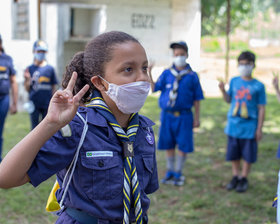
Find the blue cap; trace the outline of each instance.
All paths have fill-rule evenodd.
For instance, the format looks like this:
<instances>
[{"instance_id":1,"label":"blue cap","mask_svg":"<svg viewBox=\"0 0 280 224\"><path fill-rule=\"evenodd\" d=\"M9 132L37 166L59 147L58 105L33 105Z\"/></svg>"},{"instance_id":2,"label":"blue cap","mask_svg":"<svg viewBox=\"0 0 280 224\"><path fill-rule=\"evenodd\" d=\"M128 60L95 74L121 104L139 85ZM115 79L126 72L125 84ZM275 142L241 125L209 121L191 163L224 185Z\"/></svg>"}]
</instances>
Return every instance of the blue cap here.
<instances>
[{"instance_id":1,"label":"blue cap","mask_svg":"<svg viewBox=\"0 0 280 224\"><path fill-rule=\"evenodd\" d=\"M41 40L38 40L34 42L33 47L33 51L48 51L48 47L46 43L47 42L45 42Z\"/></svg>"},{"instance_id":2,"label":"blue cap","mask_svg":"<svg viewBox=\"0 0 280 224\"><path fill-rule=\"evenodd\" d=\"M179 48L184 49L187 53L188 51L188 47L186 43L187 42L181 41L177 42L171 43L170 48L175 49L175 48Z\"/></svg>"}]
</instances>

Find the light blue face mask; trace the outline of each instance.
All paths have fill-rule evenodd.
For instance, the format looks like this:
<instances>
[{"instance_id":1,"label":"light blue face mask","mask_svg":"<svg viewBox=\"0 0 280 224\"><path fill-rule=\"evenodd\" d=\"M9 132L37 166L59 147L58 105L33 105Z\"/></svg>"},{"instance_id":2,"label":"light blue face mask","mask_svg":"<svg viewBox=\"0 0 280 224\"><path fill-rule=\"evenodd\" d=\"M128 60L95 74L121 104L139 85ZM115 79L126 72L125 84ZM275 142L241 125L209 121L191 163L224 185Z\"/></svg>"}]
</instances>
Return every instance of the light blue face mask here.
<instances>
[{"instance_id":1,"label":"light blue face mask","mask_svg":"<svg viewBox=\"0 0 280 224\"><path fill-rule=\"evenodd\" d=\"M46 59L46 53L35 53L34 56L35 59L39 61L42 61Z\"/></svg>"}]
</instances>

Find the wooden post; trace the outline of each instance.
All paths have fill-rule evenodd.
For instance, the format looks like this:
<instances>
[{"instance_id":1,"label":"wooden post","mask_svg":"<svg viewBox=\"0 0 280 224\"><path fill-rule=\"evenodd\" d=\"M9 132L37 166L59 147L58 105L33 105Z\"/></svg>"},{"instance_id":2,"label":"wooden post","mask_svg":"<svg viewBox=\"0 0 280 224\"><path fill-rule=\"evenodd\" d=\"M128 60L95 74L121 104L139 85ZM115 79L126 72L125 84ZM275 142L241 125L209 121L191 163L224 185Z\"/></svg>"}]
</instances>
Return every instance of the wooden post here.
<instances>
[{"instance_id":1,"label":"wooden post","mask_svg":"<svg viewBox=\"0 0 280 224\"><path fill-rule=\"evenodd\" d=\"M227 0L227 19L226 36L226 57L225 74L225 82L228 83L229 75L229 59L230 43L230 39L229 34L230 36L231 22L231 15L230 17L231 7L230 0Z\"/></svg>"}]
</instances>

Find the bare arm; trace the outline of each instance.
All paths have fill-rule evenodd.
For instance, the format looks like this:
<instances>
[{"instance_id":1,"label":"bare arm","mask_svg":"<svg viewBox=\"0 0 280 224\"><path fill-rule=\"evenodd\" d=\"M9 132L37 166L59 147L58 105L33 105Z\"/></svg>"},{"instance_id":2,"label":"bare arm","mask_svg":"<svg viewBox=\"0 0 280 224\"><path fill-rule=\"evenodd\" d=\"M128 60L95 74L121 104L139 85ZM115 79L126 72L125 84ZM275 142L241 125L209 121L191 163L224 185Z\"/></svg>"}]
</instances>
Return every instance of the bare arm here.
<instances>
[{"instance_id":1,"label":"bare arm","mask_svg":"<svg viewBox=\"0 0 280 224\"><path fill-rule=\"evenodd\" d=\"M78 93L74 96L72 95L72 91L76 82L77 74L73 73L72 77L66 89L62 91L57 91L52 98L49 106L48 113L44 120L33 130L23 139L15 146L14 146L6 156L0 165L0 188L9 188L19 186L24 184L28 182L29 178L27 172L40 149L49 138L61 128L70 122L74 117L76 113L77 109L79 105L79 101L89 88L88 84Z\"/></svg>"},{"instance_id":2,"label":"bare arm","mask_svg":"<svg viewBox=\"0 0 280 224\"><path fill-rule=\"evenodd\" d=\"M195 111L194 116L194 120L193 127L195 128L200 126L200 101L194 101L194 107Z\"/></svg>"},{"instance_id":3,"label":"bare arm","mask_svg":"<svg viewBox=\"0 0 280 224\"><path fill-rule=\"evenodd\" d=\"M54 96L54 94L57 90L57 85L55 84L53 85L52 86L52 93Z\"/></svg>"},{"instance_id":4,"label":"bare arm","mask_svg":"<svg viewBox=\"0 0 280 224\"><path fill-rule=\"evenodd\" d=\"M13 114L17 112L17 108L18 92L18 86L16 80L16 76L14 75L12 76L10 76L11 87L12 93L12 104L10 108L11 113Z\"/></svg>"},{"instance_id":5,"label":"bare arm","mask_svg":"<svg viewBox=\"0 0 280 224\"><path fill-rule=\"evenodd\" d=\"M227 93L225 90L224 85L225 84L221 81L220 83L219 81L219 87L223 95L223 98L225 102L230 103L231 102L231 98Z\"/></svg>"},{"instance_id":6,"label":"bare arm","mask_svg":"<svg viewBox=\"0 0 280 224\"><path fill-rule=\"evenodd\" d=\"M30 74L28 68L24 71L24 86L26 91L29 92L30 90L31 75Z\"/></svg>"},{"instance_id":7,"label":"bare arm","mask_svg":"<svg viewBox=\"0 0 280 224\"><path fill-rule=\"evenodd\" d=\"M263 105L259 105L258 108L258 124L256 132L256 135L255 136L257 141L260 141L262 137L262 129L264 121L265 115L265 106Z\"/></svg>"}]
</instances>

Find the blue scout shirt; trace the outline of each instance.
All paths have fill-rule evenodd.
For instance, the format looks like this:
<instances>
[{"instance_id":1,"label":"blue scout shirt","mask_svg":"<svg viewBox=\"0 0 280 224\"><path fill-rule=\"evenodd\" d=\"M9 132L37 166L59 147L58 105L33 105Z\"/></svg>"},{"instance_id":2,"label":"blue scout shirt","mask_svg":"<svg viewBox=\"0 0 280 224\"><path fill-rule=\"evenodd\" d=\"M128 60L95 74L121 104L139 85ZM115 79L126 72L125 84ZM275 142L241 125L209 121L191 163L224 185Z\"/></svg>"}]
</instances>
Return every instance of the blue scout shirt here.
<instances>
[{"instance_id":1,"label":"blue scout shirt","mask_svg":"<svg viewBox=\"0 0 280 224\"><path fill-rule=\"evenodd\" d=\"M29 94L29 98L34 104L37 108L46 109L48 108L49 103L52 96L52 86L58 83L57 82L57 81L54 69L52 66L48 65L41 67L37 66L33 64L27 68L31 76L31 84Z\"/></svg>"},{"instance_id":2,"label":"blue scout shirt","mask_svg":"<svg viewBox=\"0 0 280 224\"><path fill-rule=\"evenodd\" d=\"M160 94L159 103L161 109L166 110L174 111L189 110L193 105L194 101L200 100L204 99L202 90L198 76L196 72L192 71L188 74L182 77L182 78L179 82L178 94L175 105L171 108L168 104L169 100L169 93L173 88L173 84L175 80L175 76L171 73L170 69L165 69L155 84L155 88L154 91L161 91L161 96ZM188 63L185 69L192 69ZM176 67L173 65L172 67L176 70Z\"/></svg>"},{"instance_id":3,"label":"blue scout shirt","mask_svg":"<svg viewBox=\"0 0 280 224\"><path fill-rule=\"evenodd\" d=\"M4 53L1 53L0 56L0 98L1 98L6 95L9 94L10 84L10 76L15 75L16 73L16 72L13 65L13 61L11 57Z\"/></svg>"},{"instance_id":4,"label":"blue scout shirt","mask_svg":"<svg viewBox=\"0 0 280 224\"><path fill-rule=\"evenodd\" d=\"M226 134L232 137L244 139L251 139L255 138L255 133L257 128L258 120L258 105L266 105L266 99L265 88L262 83L255 79L247 81L238 76L234 78L230 81L230 87L227 94L231 97L231 103L230 108L228 114L228 122L225 131ZM243 112L248 115L248 118L241 117Z\"/></svg>"},{"instance_id":5,"label":"blue scout shirt","mask_svg":"<svg viewBox=\"0 0 280 224\"><path fill-rule=\"evenodd\" d=\"M123 182L124 178L123 169L123 164L122 147L120 142L114 131L102 115L92 108L79 107L79 111L84 118L87 113L88 121L88 131L81 149L76 168L66 197L64 203L65 207L70 207L82 210L97 218L109 219L115 221L122 222L123 216ZM66 170L73 158L79 142L83 128L83 123L77 115L70 123L72 134L70 137L63 137L60 131L55 134L40 150L28 172L32 185L37 186L42 182L57 173L57 178L61 187ZM150 201L146 194L152 193L158 189L158 180L155 151L154 134L152 128L154 123L145 117L139 115L139 127L136 138L134 143L137 172L141 189L141 202L144 215L146 214L149 207ZM62 196L62 191L58 190L57 194L58 202ZM64 222L58 219L62 224Z\"/></svg>"}]
</instances>

